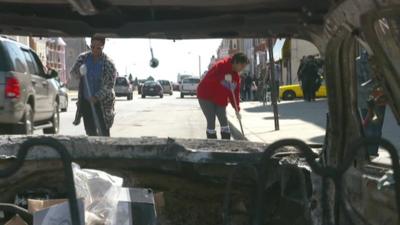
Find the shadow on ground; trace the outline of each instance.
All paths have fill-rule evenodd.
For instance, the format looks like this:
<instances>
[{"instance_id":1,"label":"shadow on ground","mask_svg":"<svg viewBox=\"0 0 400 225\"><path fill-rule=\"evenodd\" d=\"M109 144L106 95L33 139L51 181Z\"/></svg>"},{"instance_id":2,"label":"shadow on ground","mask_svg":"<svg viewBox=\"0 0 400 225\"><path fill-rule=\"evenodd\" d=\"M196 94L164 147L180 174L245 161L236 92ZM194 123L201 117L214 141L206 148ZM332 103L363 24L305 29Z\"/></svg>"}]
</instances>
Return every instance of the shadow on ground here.
<instances>
[{"instance_id":1,"label":"shadow on ground","mask_svg":"<svg viewBox=\"0 0 400 225\"><path fill-rule=\"evenodd\" d=\"M327 102L324 98L323 100L319 100L315 102L305 102L301 101L285 102L278 104L278 112L280 120L301 120L305 122L313 124L325 129L326 123L326 114L328 111L328 107ZM243 109L249 113L274 113L271 105L264 106L260 105L260 106L249 108ZM262 118L265 120L274 120L273 114Z\"/></svg>"}]
</instances>

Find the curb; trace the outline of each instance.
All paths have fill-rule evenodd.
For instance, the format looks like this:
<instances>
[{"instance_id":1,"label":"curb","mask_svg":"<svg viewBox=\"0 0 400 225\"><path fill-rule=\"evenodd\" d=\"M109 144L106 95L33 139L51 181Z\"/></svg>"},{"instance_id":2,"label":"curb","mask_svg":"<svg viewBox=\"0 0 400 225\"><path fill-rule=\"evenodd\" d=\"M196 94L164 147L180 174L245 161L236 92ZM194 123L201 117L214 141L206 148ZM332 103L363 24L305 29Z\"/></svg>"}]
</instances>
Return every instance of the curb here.
<instances>
[{"instance_id":1,"label":"curb","mask_svg":"<svg viewBox=\"0 0 400 225\"><path fill-rule=\"evenodd\" d=\"M238 129L228 118L228 121L231 131L232 136L234 140L239 140L248 141L248 139L244 136L243 135L240 130L240 128Z\"/></svg>"}]
</instances>

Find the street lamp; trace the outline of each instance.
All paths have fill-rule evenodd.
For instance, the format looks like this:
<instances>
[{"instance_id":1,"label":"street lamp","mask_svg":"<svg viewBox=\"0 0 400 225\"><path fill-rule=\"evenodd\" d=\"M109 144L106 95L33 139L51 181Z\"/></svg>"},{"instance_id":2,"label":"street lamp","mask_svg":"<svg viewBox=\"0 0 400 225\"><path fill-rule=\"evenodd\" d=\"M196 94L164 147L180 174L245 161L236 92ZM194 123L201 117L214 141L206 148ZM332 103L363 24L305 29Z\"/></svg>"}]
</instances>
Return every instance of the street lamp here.
<instances>
[{"instance_id":1,"label":"street lamp","mask_svg":"<svg viewBox=\"0 0 400 225\"><path fill-rule=\"evenodd\" d=\"M198 63L199 69L198 67L199 71L199 76L200 78L202 74L201 71L201 55L198 55ZM191 52L187 52L187 54L191 55L192 53Z\"/></svg>"}]
</instances>

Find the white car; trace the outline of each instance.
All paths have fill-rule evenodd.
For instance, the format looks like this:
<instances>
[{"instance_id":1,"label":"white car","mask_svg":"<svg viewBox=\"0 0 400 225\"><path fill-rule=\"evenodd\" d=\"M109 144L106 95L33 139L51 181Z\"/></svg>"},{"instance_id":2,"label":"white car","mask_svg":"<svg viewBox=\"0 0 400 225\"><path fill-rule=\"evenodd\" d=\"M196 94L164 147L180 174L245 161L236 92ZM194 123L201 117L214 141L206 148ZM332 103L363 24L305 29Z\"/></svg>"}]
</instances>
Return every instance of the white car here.
<instances>
[{"instance_id":1,"label":"white car","mask_svg":"<svg viewBox=\"0 0 400 225\"><path fill-rule=\"evenodd\" d=\"M173 87L171 82L167 80L159 80L158 82L160 83L163 89L164 94L174 95L173 94Z\"/></svg>"},{"instance_id":2,"label":"white car","mask_svg":"<svg viewBox=\"0 0 400 225\"><path fill-rule=\"evenodd\" d=\"M127 100L132 100L133 98L133 88L129 81L126 77L117 77L114 89L117 97L127 97Z\"/></svg>"},{"instance_id":3,"label":"white car","mask_svg":"<svg viewBox=\"0 0 400 225\"><path fill-rule=\"evenodd\" d=\"M194 96L197 94L197 89L199 82L200 84L200 79L198 78L185 78L187 79L183 79L180 87L181 97L182 98L184 98L185 95L189 95Z\"/></svg>"}]
</instances>

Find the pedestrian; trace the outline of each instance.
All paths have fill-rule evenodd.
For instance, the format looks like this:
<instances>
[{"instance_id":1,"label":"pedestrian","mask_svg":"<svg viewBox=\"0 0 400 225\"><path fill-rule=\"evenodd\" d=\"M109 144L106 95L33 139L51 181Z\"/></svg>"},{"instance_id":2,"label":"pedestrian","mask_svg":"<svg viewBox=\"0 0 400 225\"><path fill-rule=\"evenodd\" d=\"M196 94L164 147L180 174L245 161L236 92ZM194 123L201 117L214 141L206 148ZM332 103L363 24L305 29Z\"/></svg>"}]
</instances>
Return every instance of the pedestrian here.
<instances>
[{"instance_id":1,"label":"pedestrian","mask_svg":"<svg viewBox=\"0 0 400 225\"><path fill-rule=\"evenodd\" d=\"M365 137L378 138L382 137L382 132L385 114L386 110L387 100L379 83L376 77L372 72L368 59L368 53L364 50L361 54L356 60L356 67L358 83L359 84L358 91L358 104L362 121L364 135ZM379 145L369 145L367 148L368 154L372 156L378 156Z\"/></svg>"},{"instance_id":2,"label":"pedestrian","mask_svg":"<svg viewBox=\"0 0 400 225\"><path fill-rule=\"evenodd\" d=\"M113 62L111 60L103 51L105 44L105 37L96 35L91 38L91 51L85 52L80 55L72 68L71 73L72 76L80 80L79 87L76 117L75 118L74 125L79 125L81 117L83 117L85 130L88 136L110 136L110 129L112 126L114 119L114 107L115 99L114 86L117 72ZM81 74L82 68L86 68L86 74ZM95 115L93 115L91 104L93 104L95 111ZM99 124L95 122L97 117Z\"/></svg>"},{"instance_id":3,"label":"pedestrian","mask_svg":"<svg viewBox=\"0 0 400 225\"><path fill-rule=\"evenodd\" d=\"M245 54L241 53L237 53L232 56L227 57L215 63L198 86L197 93L197 98L198 96L200 106L207 120L207 127L206 134L208 139L216 139L217 137L215 126L215 119L218 118L221 128L221 135L222 139L231 139L231 134L226 113L226 108L229 101L236 112L236 116L241 119L239 98L240 94L240 78L239 73L249 64L249 60Z\"/></svg>"},{"instance_id":4,"label":"pedestrian","mask_svg":"<svg viewBox=\"0 0 400 225\"><path fill-rule=\"evenodd\" d=\"M363 50L360 55L360 56L356 58L356 70L358 87L357 89L358 107L362 118L364 119L366 116L368 112L368 106L367 101L371 92L372 92L372 83L367 83L371 78L371 69L368 62L368 53L364 50Z\"/></svg>"},{"instance_id":5,"label":"pedestrian","mask_svg":"<svg viewBox=\"0 0 400 225\"><path fill-rule=\"evenodd\" d=\"M375 81L371 80L369 82L373 83L374 87L367 101L368 106L368 110L363 120L364 134L366 137L377 138L382 138L382 132L384 120L386 109L387 100L383 92L383 90ZM367 147L369 155L374 156L379 156L378 152L379 148L379 145L371 145Z\"/></svg>"},{"instance_id":6,"label":"pedestrian","mask_svg":"<svg viewBox=\"0 0 400 225\"><path fill-rule=\"evenodd\" d=\"M281 69L280 64L276 63L274 65L275 72L274 70L275 74L275 91L278 103L279 102L280 102L279 92L281 79Z\"/></svg>"},{"instance_id":7,"label":"pedestrian","mask_svg":"<svg viewBox=\"0 0 400 225\"><path fill-rule=\"evenodd\" d=\"M251 88L253 80L251 76L249 75L251 74L247 74L245 80L245 99L246 101L250 101L251 99L251 92L252 94Z\"/></svg>"},{"instance_id":8,"label":"pedestrian","mask_svg":"<svg viewBox=\"0 0 400 225\"><path fill-rule=\"evenodd\" d=\"M319 68L314 57L310 55L306 58L302 58L300 66L298 72L299 80L301 80L301 85L303 92L304 99L309 102L311 101L315 101L317 88L316 88L320 78L319 73L318 75Z\"/></svg>"}]
</instances>

